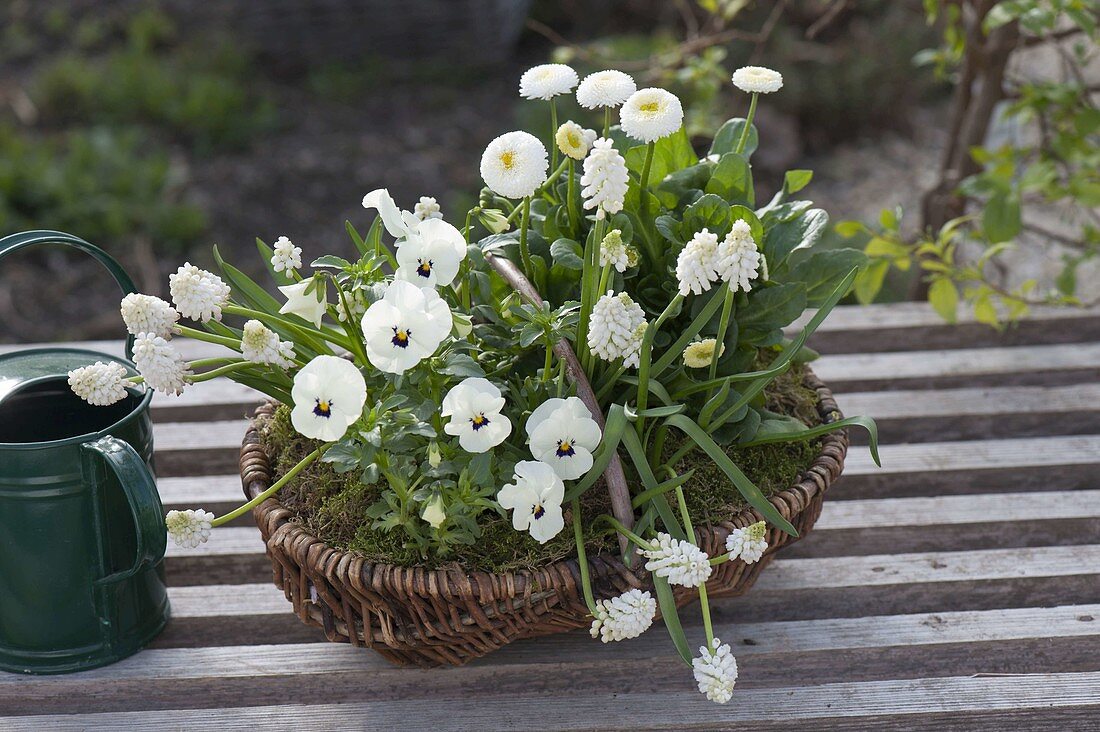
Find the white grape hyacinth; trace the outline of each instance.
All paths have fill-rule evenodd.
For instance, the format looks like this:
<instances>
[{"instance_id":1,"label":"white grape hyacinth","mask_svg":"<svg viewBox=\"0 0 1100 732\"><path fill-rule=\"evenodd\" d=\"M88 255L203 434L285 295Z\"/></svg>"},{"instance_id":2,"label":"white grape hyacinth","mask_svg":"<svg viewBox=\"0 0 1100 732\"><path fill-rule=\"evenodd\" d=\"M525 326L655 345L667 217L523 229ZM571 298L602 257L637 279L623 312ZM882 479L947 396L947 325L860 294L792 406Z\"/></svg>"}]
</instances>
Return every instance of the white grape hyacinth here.
<instances>
[{"instance_id":1,"label":"white grape hyacinth","mask_svg":"<svg viewBox=\"0 0 1100 732\"><path fill-rule=\"evenodd\" d=\"M313 278L308 278L298 283L278 287L279 292L287 298L287 302L280 308L279 313L284 314L294 314L320 327L323 317L327 311L327 285L325 281L318 282Z\"/></svg>"},{"instance_id":2,"label":"white grape hyacinth","mask_svg":"<svg viewBox=\"0 0 1100 732\"><path fill-rule=\"evenodd\" d=\"M292 272L302 267L302 249L296 245L286 236L279 236L273 247L273 254L270 260L274 272Z\"/></svg>"},{"instance_id":3,"label":"white grape hyacinth","mask_svg":"<svg viewBox=\"0 0 1100 732\"><path fill-rule=\"evenodd\" d=\"M629 182L629 175L625 160L614 147L611 139L601 138L594 141L591 149L583 164L584 171L581 178L583 205L585 209L597 208L596 219L602 219L609 215L613 215L622 210Z\"/></svg>"},{"instance_id":4,"label":"white grape hyacinth","mask_svg":"<svg viewBox=\"0 0 1100 732\"><path fill-rule=\"evenodd\" d=\"M305 437L331 442L341 439L347 431L348 427L357 421L361 415L366 398L366 385L363 375L351 361L335 356L321 355L314 358L295 375L291 392L293 407L290 417L293 428Z\"/></svg>"},{"instance_id":5,"label":"white grape hyacinth","mask_svg":"<svg viewBox=\"0 0 1100 732\"><path fill-rule=\"evenodd\" d=\"M136 336L133 348L133 361L148 386L163 393L179 395L190 382L192 374L186 361L178 351L165 339L152 333L144 333Z\"/></svg>"},{"instance_id":6,"label":"white grape hyacinth","mask_svg":"<svg viewBox=\"0 0 1100 732\"><path fill-rule=\"evenodd\" d=\"M520 461L514 466L514 483L503 486L497 495L498 503L506 510L512 510L512 527L518 531L528 531L532 537L542 545L558 534L564 527L564 519L561 506L564 496L564 483L549 465L534 461Z\"/></svg>"},{"instance_id":7,"label":"white grape hyacinth","mask_svg":"<svg viewBox=\"0 0 1100 732\"><path fill-rule=\"evenodd\" d=\"M753 66L745 66L736 70L732 76L732 83L739 89L747 93L767 94L775 92L781 89L783 85L783 77L779 72L765 67Z\"/></svg>"},{"instance_id":8,"label":"white grape hyacinth","mask_svg":"<svg viewBox=\"0 0 1100 732\"><path fill-rule=\"evenodd\" d=\"M486 379L478 377L469 377L450 389L443 399L441 411L442 416L451 418L443 428L447 434L458 436L460 446L470 453L483 453L503 442L511 434L512 425L509 419L501 413L506 403L498 387Z\"/></svg>"},{"instance_id":9,"label":"white grape hyacinth","mask_svg":"<svg viewBox=\"0 0 1100 732\"><path fill-rule=\"evenodd\" d=\"M126 382L127 371L121 364L112 361L108 362L98 361L93 364L68 371L68 383L72 391L87 403L96 406L109 406L127 397Z\"/></svg>"},{"instance_id":10,"label":"white grape hyacinth","mask_svg":"<svg viewBox=\"0 0 1100 732\"><path fill-rule=\"evenodd\" d=\"M547 151L542 142L528 132L514 131L499 136L490 142L483 154L480 165L480 173L487 186L498 195L511 199L519 199L533 194L547 179L549 162Z\"/></svg>"},{"instance_id":11,"label":"white grape hyacinth","mask_svg":"<svg viewBox=\"0 0 1100 732\"><path fill-rule=\"evenodd\" d=\"M169 279L170 291L173 303L179 314L192 320L203 322L211 320L220 320L222 308L227 305L231 292L229 286L216 275L188 263L184 263Z\"/></svg>"},{"instance_id":12,"label":"white grape hyacinth","mask_svg":"<svg viewBox=\"0 0 1100 732\"><path fill-rule=\"evenodd\" d=\"M260 321L253 319L244 323L241 345L242 354L243 358L253 363L271 365L284 369L289 368L293 363L294 355L294 343L287 341L281 341L277 333L263 325Z\"/></svg>"},{"instance_id":13,"label":"white grape hyacinth","mask_svg":"<svg viewBox=\"0 0 1100 732\"><path fill-rule=\"evenodd\" d=\"M584 475L593 465L593 453L602 438L601 430L582 400L577 397L547 399L532 412L525 425L529 445L533 456L538 460L549 465L562 480L572 480Z\"/></svg>"},{"instance_id":14,"label":"white grape hyacinth","mask_svg":"<svg viewBox=\"0 0 1100 732\"><path fill-rule=\"evenodd\" d=\"M652 625L657 607L656 602L649 592L636 589L632 589L616 597L597 601L593 622L589 631L593 638L598 638L605 643L630 639L638 637Z\"/></svg>"},{"instance_id":15,"label":"white grape hyacinth","mask_svg":"<svg viewBox=\"0 0 1100 732\"><path fill-rule=\"evenodd\" d=\"M695 545L687 541L679 540L666 533L658 533L654 548L643 552L649 560L644 567L658 576L667 578L669 583L691 588L700 586L710 577L712 570L708 555Z\"/></svg>"},{"instance_id":16,"label":"white grape hyacinth","mask_svg":"<svg viewBox=\"0 0 1100 732\"><path fill-rule=\"evenodd\" d=\"M415 213L403 210L399 208L386 188L374 189L363 197L362 206L366 209L377 209L382 220L384 228L396 239L402 239L406 237L410 230L414 229L421 220Z\"/></svg>"},{"instance_id":17,"label":"white grape hyacinth","mask_svg":"<svg viewBox=\"0 0 1100 732\"><path fill-rule=\"evenodd\" d=\"M725 545L731 559L739 558L747 564L751 564L759 561L768 546L765 536L766 532L766 524L763 520L744 528L734 528L727 537Z\"/></svg>"},{"instance_id":18,"label":"white grape hyacinth","mask_svg":"<svg viewBox=\"0 0 1100 732\"><path fill-rule=\"evenodd\" d=\"M733 291L741 290L747 292L751 289L751 282L758 274L760 268L761 256L749 225L746 220L739 220L733 223L731 230L717 247L715 257L715 270L719 278L728 283Z\"/></svg>"},{"instance_id":19,"label":"white grape hyacinth","mask_svg":"<svg viewBox=\"0 0 1100 732\"><path fill-rule=\"evenodd\" d=\"M583 107L589 109L618 107L624 103L637 89L634 79L626 73L616 70L605 70L590 74L583 79L577 89L576 95L578 103Z\"/></svg>"},{"instance_id":20,"label":"white grape hyacinth","mask_svg":"<svg viewBox=\"0 0 1100 732\"><path fill-rule=\"evenodd\" d=\"M620 273L625 272L630 265L630 253L622 238L620 229L611 229L601 242L599 256L599 264L601 268L611 265Z\"/></svg>"},{"instance_id":21,"label":"white grape hyacinth","mask_svg":"<svg viewBox=\"0 0 1100 732\"><path fill-rule=\"evenodd\" d=\"M676 272L680 295L699 294L710 289L713 282L717 281L718 277L716 269L718 245L717 236L705 228L690 239L677 257Z\"/></svg>"},{"instance_id":22,"label":"white grape hyacinth","mask_svg":"<svg viewBox=\"0 0 1100 732\"><path fill-rule=\"evenodd\" d=\"M625 293L614 294L611 290L599 298L592 310L587 340L589 348L593 354L606 361L614 361L621 358L626 366L635 368L639 365L640 351L647 324L645 317L644 310Z\"/></svg>"},{"instance_id":23,"label":"white grape hyacinth","mask_svg":"<svg viewBox=\"0 0 1100 732\"><path fill-rule=\"evenodd\" d=\"M169 340L176 332L179 314L169 303L158 297L136 293L130 293L123 298L120 305L120 311L125 325L129 334L152 333Z\"/></svg>"},{"instance_id":24,"label":"white grape hyacinth","mask_svg":"<svg viewBox=\"0 0 1100 732\"><path fill-rule=\"evenodd\" d=\"M396 255L399 266L396 273L396 278L414 283L420 287L434 287L450 285L458 274L462 260L466 258L467 248L465 239L460 231L449 223L437 218L428 218L415 227L398 246Z\"/></svg>"},{"instance_id":25,"label":"white grape hyacinth","mask_svg":"<svg viewBox=\"0 0 1100 732\"><path fill-rule=\"evenodd\" d=\"M367 358L374 367L389 373L403 373L434 353L452 329L453 319L449 308L434 289L421 288L405 280L395 280L387 287L384 297L369 306L361 321L366 347Z\"/></svg>"},{"instance_id":26,"label":"white grape hyacinth","mask_svg":"<svg viewBox=\"0 0 1100 732\"><path fill-rule=\"evenodd\" d=\"M593 130L584 128L571 120L560 125L555 135L555 141L562 154L575 160L583 160L597 137L597 133Z\"/></svg>"},{"instance_id":27,"label":"white grape hyacinth","mask_svg":"<svg viewBox=\"0 0 1100 732\"><path fill-rule=\"evenodd\" d=\"M208 541L212 528L212 522L215 517L213 513L200 509L189 509L184 511L172 510L167 513L165 520L167 532L177 546L193 549Z\"/></svg>"},{"instance_id":28,"label":"white grape hyacinth","mask_svg":"<svg viewBox=\"0 0 1100 732\"><path fill-rule=\"evenodd\" d=\"M729 644L722 644L719 638L714 638L711 647L704 646L700 647L700 656L692 659L693 673L699 689L710 701L722 704L727 703L731 698L738 675L737 663Z\"/></svg>"},{"instance_id":29,"label":"white grape hyacinth","mask_svg":"<svg viewBox=\"0 0 1100 732\"><path fill-rule=\"evenodd\" d=\"M531 100L549 100L556 96L569 93L578 83L578 76L575 70L565 64L544 64L530 68L522 74L519 84L519 93L523 98Z\"/></svg>"},{"instance_id":30,"label":"white grape hyacinth","mask_svg":"<svg viewBox=\"0 0 1100 732\"><path fill-rule=\"evenodd\" d=\"M441 208L435 197L421 196L418 201L414 206L413 215L422 222L428 219L443 219Z\"/></svg>"},{"instance_id":31,"label":"white grape hyacinth","mask_svg":"<svg viewBox=\"0 0 1100 732\"><path fill-rule=\"evenodd\" d=\"M679 98L666 90L658 88L645 88L636 92L629 97L620 110L621 127L626 134L645 143L650 143L675 133L682 126L683 116L683 109Z\"/></svg>"}]
</instances>

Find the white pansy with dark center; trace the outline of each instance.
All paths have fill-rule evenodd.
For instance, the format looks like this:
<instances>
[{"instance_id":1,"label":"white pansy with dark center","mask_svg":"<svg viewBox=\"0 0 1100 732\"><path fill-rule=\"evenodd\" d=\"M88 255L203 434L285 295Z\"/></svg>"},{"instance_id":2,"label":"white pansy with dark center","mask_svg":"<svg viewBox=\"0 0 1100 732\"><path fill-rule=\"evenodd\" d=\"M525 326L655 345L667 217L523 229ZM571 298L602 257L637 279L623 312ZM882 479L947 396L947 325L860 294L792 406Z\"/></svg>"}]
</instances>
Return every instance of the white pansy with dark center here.
<instances>
[{"instance_id":1,"label":"white pansy with dark center","mask_svg":"<svg viewBox=\"0 0 1100 732\"><path fill-rule=\"evenodd\" d=\"M494 192L506 198L517 199L532 195L547 179L548 165L547 150L540 140L525 131L513 131L502 135L491 141L484 151L480 165L480 173L487 186Z\"/></svg>"},{"instance_id":2,"label":"white pansy with dark center","mask_svg":"<svg viewBox=\"0 0 1100 732\"><path fill-rule=\"evenodd\" d=\"M195 321L206 322L210 320L220 320L222 308L227 305L231 292L229 286L218 276L194 266L186 262L173 274L169 277L170 291L173 303L179 314Z\"/></svg>"},{"instance_id":3,"label":"white pansy with dark center","mask_svg":"<svg viewBox=\"0 0 1100 732\"><path fill-rule=\"evenodd\" d=\"M707 338L689 344L685 349L683 355L683 359L686 366L690 368L705 368L710 366L714 358L716 346L716 338ZM724 353L725 348L723 344L722 351Z\"/></svg>"},{"instance_id":4,"label":"white pansy with dark center","mask_svg":"<svg viewBox=\"0 0 1100 732\"><path fill-rule=\"evenodd\" d=\"M293 428L306 437L331 443L343 437L349 426L357 421L361 415L366 397L366 387L363 375L351 361L335 356L321 355L314 358L295 375L291 392L293 407L290 417Z\"/></svg>"},{"instance_id":5,"label":"white pansy with dark center","mask_svg":"<svg viewBox=\"0 0 1100 732\"><path fill-rule=\"evenodd\" d=\"M287 341L281 341L278 334L263 325L260 321L254 319L246 322L244 326L241 344L242 356L247 360L254 363L272 365L284 369L288 368L293 364L294 352L294 343Z\"/></svg>"},{"instance_id":6,"label":"white pansy with dark center","mask_svg":"<svg viewBox=\"0 0 1100 732\"><path fill-rule=\"evenodd\" d=\"M94 364L68 371L68 384L74 393L89 404L96 406L106 406L116 403L127 396L125 379L127 375L126 369L120 363L98 361Z\"/></svg>"},{"instance_id":7,"label":"white pansy with dark center","mask_svg":"<svg viewBox=\"0 0 1100 732\"><path fill-rule=\"evenodd\" d=\"M565 155L575 160L583 160L597 137L597 133L593 130L583 128L578 124L570 120L560 125L555 135L555 141L560 151Z\"/></svg>"},{"instance_id":8,"label":"white pansy with dark center","mask_svg":"<svg viewBox=\"0 0 1100 732\"><path fill-rule=\"evenodd\" d=\"M378 210L384 226L388 233L397 239L403 239L421 220L415 213L399 209L395 201L389 193L388 189L380 188L372 191L365 195L362 201L363 208Z\"/></svg>"},{"instance_id":9,"label":"white pansy with dark center","mask_svg":"<svg viewBox=\"0 0 1100 732\"><path fill-rule=\"evenodd\" d=\"M327 284L324 280L318 281L311 277L295 284L277 287L279 291L287 298L287 302L280 308L279 313L284 314L294 314L310 322L319 328L327 309Z\"/></svg>"},{"instance_id":10,"label":"white pansy with dark center","mask_svg":"<svg viewBox=\"0 0 1100 732\"><path fill-rule=\"evenodd\" d=\"M512 425L509 419L501 413L506 403L498 387L486 379L471 376L450 389L443 399L441 412L442 416L451 418L443 430L448 434L458 436L461 447L470 453L482 453L502 443L512 431Z\"/></svg>"},{"instance_id":11,"label":"white pansy with dark center","mask_svg":"<svg viewBox=\"0 0 1100 732\"><path fill-rule=\"evenodd\" d=\"M463 235L457 228L441 219L429 218L419 223L398 246L396 256L399 264L396 277L413 283L421 287L449 286L459 271L461 262L466 256L467 246Z\"/></svg>"},{"instance_id":12,"label":"white pansy with dark center","mask_svg":"<svg viewBox=\"0 0 1100 732\"><path fill-rule=\"evenodd\" d=\"M620 111L620 118L622 130L632 137L646 143L652 142L672 134L681 128L683 119L683 110L679 98L666 90L658 88L646 88L636 92L627 99Z\"/></svg>"},{"instance_id":13,"label":"white pansy with dark center","mask_svg":"<svg viewBox=\"0 0 1100 732\"><path fill-rule=\"evenodd\" d=\"M272 268L277 272L290 272L299 269L302 265L302 249L294 245L288 237L280 235L274 245L271 260Z\"/></svg>"},{"instance_id":14,"label":"white pansy with dark center","mask_svg":"<svg viewBox=\"0 0 1100 732\"><path fill-rule=\"evenodd\" d=\"M575 479L585 474L593 465L593 453L602 438L601 429L579 397L570 397L566 399L552 398L542 403L532 412L525 425L531 452L536 459L549 465L560 478L567 480Z\"/></svg>"},{"instance_id":15,"label":"white pansy with dark center","mask_svg":"<svg viewBox=\"0 0 1100 732\"><path fill-rule=\"evenodd\" d=\"M136 293L130 293L123 298L120 305L120 311L128 332L134 335L141 333L152 333L169 340L176 332L179 314L169 303L158 297Z\"/></svg>"},{"instance_id":16,"label":"white pansy with dark center","mask_svg":"<svg viewBox=\"0 0 1100 732\"><path fill-rule=\"evenodd\" d=\"M722 242L718 244L715 255L715 269L719 278L729 283L731 289L735 291L740 290L747 292L751 289L751 282L758 274L761 258L749 224L743 220L737 220L733 225L730 231Z\"/></svg>"},{"instance_id":17,"label":"white pansy with dark center","mask_svg":"<svg viewBox=\"0 0 1100 732\"><path fill-rule=\"evenodd\" d=\"M519 92L522 97L528 99L550 100L555 96L568 93L578 84L578 75L571 67L561 64L544 64L530 68L522 74L519 84Z\"/></svg>"},{"instance_id":18,"label":"white pansy with dark center","mask_svg":"<svg viewBox=\"0 0 1100 732\"><path fill-rule=\"evenodd\" d=\"M766 539L766 522L760 521L746 527L733 529L727 538L725 546L730 555L731 559L739 558L748 564L756 563L763 555L768 546Z\"/></svg>"},{"instance_id":19,"label":"white pansy with dark center","mask_svg":"<svg viewBox=\"0 0 1100 732\"><path fill-rule=\"evenodd\" d=\"M643 552L648 559L645 568L658 576L667 578L669 583L691 588L698 587L708 579L712 571L708 555L692 543L674 538L666 533L659 533L656 538L654 548Z\"/></svg>"},{"instance_id":20,"label":"white pansy with dark center","mask_svg":"<svg viewBox=\"0 0 1100 732\"><path fill-rule=\"evenodd\" d=\"M191 372L186 361L166 339L151 333L136 335L133 351L133 358L135 365L149 387L161 392L179 395L190 382Z\"/></svg>"},{"instance_id":21,"label":"white pansy with dark center","mask_svg":"<svg viewBox=\"0 0 1100 732\"><path fill-rule=\"evenodd\" d=\"M611 290L601 297L593 307L587 340L590 351L602 360L613 361L621 358L626 366L637 367L639 363L640 350L647 325L644 311L626 292L615 295Z\"/></svg>"},{"instance_id":22,"label":"white pansy with dark center","mask_svg":"<svg viewBox=\"0 0 1100 732\"><path fill-rule=\"evenodd\" d=\"M421 196L418 201L414 206L413 212L417 219L423 221L430 218L439 219L443 218L440 206L435 197Z\"/></svg>"},{"instance_id":23,"label":"white pansy with dark center","mask_svg":"<svg viewBox=\"0 0 1100 732\"><path fill-rule=\"evenodd\" d=\"M388 287L383 298L371 305L363 316L362 325L368 359L374 367L390 373L402 373L433 354L452 329L453 321L450 309L434 289L422 288L403 280L395 280Z\"/></svg>"},{"instance_id":24,"label":"white pansy with dark center","mask_svg":"<svg viewBox=\"0 0 1100 732\"><path fill-rule=\"evenodd\" d=\"M756 66L746 66L736 70L732 76L732 83L739 89L747 93L758 93L763 94L775 92L783 87L783 78L780 73L769 68Z\"/></svg>"},{"instance_id":25,"label":"white pansy with dark center","mask_svg":"<svg viewBox=\"0 0 1100 732\"><path fill-rule=\"evenodd\" d=\"M604 643L635 638L643 633L652 625L657 607L656 602L649 592L636 589L632 589L616 597L597 601L593 622L590 628L590 633L593 638L599 637Z\"/></svg>"},{"instance_id":26,"label":"white pansy with dark center","mask_svg":"<svg viewBox=\"0 0 1100 732\"><path fill-rule=\"evenodd\" d=\"M189 548L196 548L210 538L212 523L215 517L213 513L200 509L189 509L184 511L172 510L167 513L165 520L167 532L178 546Z\"/></svg>"},{"instance_id":27,"label":"white pansy with dark center","mask_svg":"<svg viewBox=\"0 0 1100 732\"><path fill-rule=\"evenodd\" d=\"M678 255L676 267L676 275L679 285L679 293L683 296L693 293L697 295L710 289L713 282L717 281L718 277L716 270L717 246L717 236L705 228L693 236Z\"/></svg>"},{"instance_id":28,"label":"white pansy with dark center","mask_svg":"<svg viewBox=\"0 0 1100 732\"><path fill-rule=\"evenodd\" d=\"M502 508L512 511L512 526L518 531L528 531L532 537L541 544L550 540L564 528L564 519L561 506L564 496L564 483L550 466L537 461L520 461L514 466L514 483L505 485L497 494L497 499Z\"/></svg>"},{"instance_id":29,"label":"white pansy with dark center","mask_svg":"<svg viewBox=\"0 0 1100 732\"><path fill-rule=\"evenodd\" d=\"M585 209L597 208L597 220L622 211L629 180L629 174L625 160L614 147L612 141L607 138L600 138L595 141L583 165L584 171L581 178L583 205Z\"/></svg>"},{"instance_id":30,"label":"white pansy with dark center","mask_svg":"<svg viewBox=\"0 0 1100 732\"><path fill-rule=\"evenodd\" d=\"M600 267L611 265L619 272L625 272L630 263L630 257L628 249L623 240L620 229L612 229L602 240L599 253L599 263Z\"/></svg>"},{"instance_id":31,"label":"white pansy with dark center","mask_svg":"<svg viewBox=\"0 0 1100 732\"><path fill-rule=\"evenodd\" d=\"M731 699L738 673L736 660L729 645L721 643L720 639L714 637L712 647L700 646L700 655L692 660L693 674L699 689L709 700L723 705Z\"/></svg>"},{"instance_id":32,"label":"white pansy with dark center","mask_svg":"<svg viewBox=\"0 0 1100 732\"><path fill-rule=\"evenodd\" d=\"M579 104L588 109L594 109L604 107L617 107L623 104L637 89L634 79L627 74L617 70L604 70L586 76L577 88L576 97Z\"/></svg>"}]
</instances>

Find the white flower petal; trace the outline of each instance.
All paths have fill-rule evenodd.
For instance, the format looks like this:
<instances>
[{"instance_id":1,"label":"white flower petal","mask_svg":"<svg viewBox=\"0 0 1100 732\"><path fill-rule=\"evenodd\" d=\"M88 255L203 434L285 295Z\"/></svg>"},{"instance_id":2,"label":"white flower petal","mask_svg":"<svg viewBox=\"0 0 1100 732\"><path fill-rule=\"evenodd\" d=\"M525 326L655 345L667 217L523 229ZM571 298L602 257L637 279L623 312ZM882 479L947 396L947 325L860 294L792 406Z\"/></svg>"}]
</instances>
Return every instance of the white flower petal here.
<instances>
[{"instance_id":1,"label":"white flower petal","mask_svg":"<svg viewBox=\"0 0 1100 732\"><path fill-rule=\"evenodd\" d=\"M291 395L294 405L291 414L291 424L303 436L328 442L340 439L346 432L348 427L360 418L366 398L366 387L363 375L351 361L334 356L322 355L314 358L295 375Z\"/></svg>"},{"instance_id":2,"label":"white flower petal","mask_svg":"<svg viewBox=\"0 0 1100 732\"><path fill-rule=\"evenodd\" d=\"M545 145L531 134L521 131L513 131L497 137L486 147L481 160L480 173L487 186L497 194L506 198L517 199L532 195L547 179L549 164Z\"/></svg>"},{"instance_id":3,"label":"white flower petal","mask_svg":"<svg viewBox=\"0 0 1100 732\"><path fill-rule=\"evenodd\" d=\"M527 99L535 99L548 100L555 96L568 93L578 84L578 75L571 67L561 64L543 64L531 68L524 72L520 79L519 90L521 96Z\"/></svg>"},{"instance_id":4,"label":"white flower petal","mask_svg":"<svg viewBox=\"0 0 1100 732\"><path fill-rule=\"evenodd\" d=\"M643 142L649 143L670 135L680 129L683 119L683 110L679 98L664 89L656 88L646 88L633 93L620 110L621 127L628 135Z\"/></svg>"},{"instance_id":5,"label":"white flower petal","mask_svg":"<svg viewBox=\"0 0 1100 732\"><path fill-rule=\"evenodd\" d=\"M617 107L624 103L637 89L634 79L623 72L616 70L604 70L586 76L577 88L576 97L579 104L588 109L593 109L603 107Z\"/></svg>"}]
</instances>

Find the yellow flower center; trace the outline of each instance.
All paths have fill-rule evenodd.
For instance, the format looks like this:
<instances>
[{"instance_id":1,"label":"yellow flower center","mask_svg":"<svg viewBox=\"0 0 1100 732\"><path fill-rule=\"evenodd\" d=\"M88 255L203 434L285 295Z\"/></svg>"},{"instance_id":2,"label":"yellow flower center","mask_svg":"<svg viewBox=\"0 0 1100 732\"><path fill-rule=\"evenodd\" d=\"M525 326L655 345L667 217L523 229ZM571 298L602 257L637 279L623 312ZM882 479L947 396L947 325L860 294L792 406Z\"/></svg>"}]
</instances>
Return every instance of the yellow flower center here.
<instances>
[{"instance_id":1,"label":"yellow flower center","mask_svg":"<svg viewBox=\"0 0 1100 732\"><path fill-rule=\"evenodd\" d=\"M407 329L399 329L395 326L393 329L394 335L391 341L393 345L402 348L406 348L408 345L409 336L412 332Z\"/></svg>"},{"instance_id":2,"label":"yellow flower center","mask_svg":"<svg viewBox=\"0 0 1100 732\"><path fill-rule=\"evenodd\" d=\"M568 145L574 148L578 148L582 145L579 137L576 132L569 132L567 136Z\"/></svg>"},{"instance_id":3,"label":"yellow flower center","mask_svg":"<svg viewBox=\"0 0 1100 732\"><path fill-rule=\"evenodd\" d=\"M313 412L317 416L328 418L331 416L331 400L322 400L318 398L314 401L316 402Z\"/></svg>"},{"instance_id":4,"label":"yellow flower center","mask_svg":"<svg viewBox=\"0 0 1100 732\"><path fill-rule=\"evenodd\" d=\"M556 452L557 457L569 457L575 455L575 450L569 440L565 439L566 440L559 440Z\"/></svg>"},{"instance_id":5,"label":"yellow flower center","mask_svg":"<svg viewBox=\"0 0 1100 732\"><path fill-rule=\"evenodd\" d=\"M515 164L515 153L512 151L505 151L500 156L500 161L503 167L507 170L511 170Z\"/></svg>"},{"instance_id":6,"label":"yellow flower center","mask_svg":"<svg viewBox=\"0 0 1100 732\"><path fill-rule=\"evenodd\" d=\"M650 115L655 114L660 111L660 105L657 101L645 103L639 106L639 111Z\"/></svg>"},{"instance_id":7,"label":"yellow flower center","mask_svg":"<svg viewBox=\"0 0 1100 732\"><path fill-rule=\"evenodd\" d=\"M489 421L483 413L479 413L471 419L472 428L476 431L480 429L489 423Z\"/></svg>"}]
</instances>

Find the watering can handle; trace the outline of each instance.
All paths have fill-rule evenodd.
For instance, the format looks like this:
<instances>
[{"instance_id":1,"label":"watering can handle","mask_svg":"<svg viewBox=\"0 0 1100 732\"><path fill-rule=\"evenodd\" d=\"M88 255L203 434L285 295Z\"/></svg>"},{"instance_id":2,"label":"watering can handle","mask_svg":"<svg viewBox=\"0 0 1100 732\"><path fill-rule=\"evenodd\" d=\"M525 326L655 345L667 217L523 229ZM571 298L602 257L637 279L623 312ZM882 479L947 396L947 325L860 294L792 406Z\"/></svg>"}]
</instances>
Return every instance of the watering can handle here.
<instances>
[{"instance_id":1,"label":"watering can handle","mask_svg":"<svg viewBox=\"0 0 1100 732\"><path fill-rule=\"evenodd\" d=\"M76 236L59 231L43 230L35 230L10 235L0 239L0 259L21 249L39 244L55 244L69 246L85 252L95 258L108 270L122 290L124 296L137 291L133 281L120 264L105 251ZM134 337L131 333L126 340L125 355L128 360L132 360Z\"/></svg>"}]
</instances>

